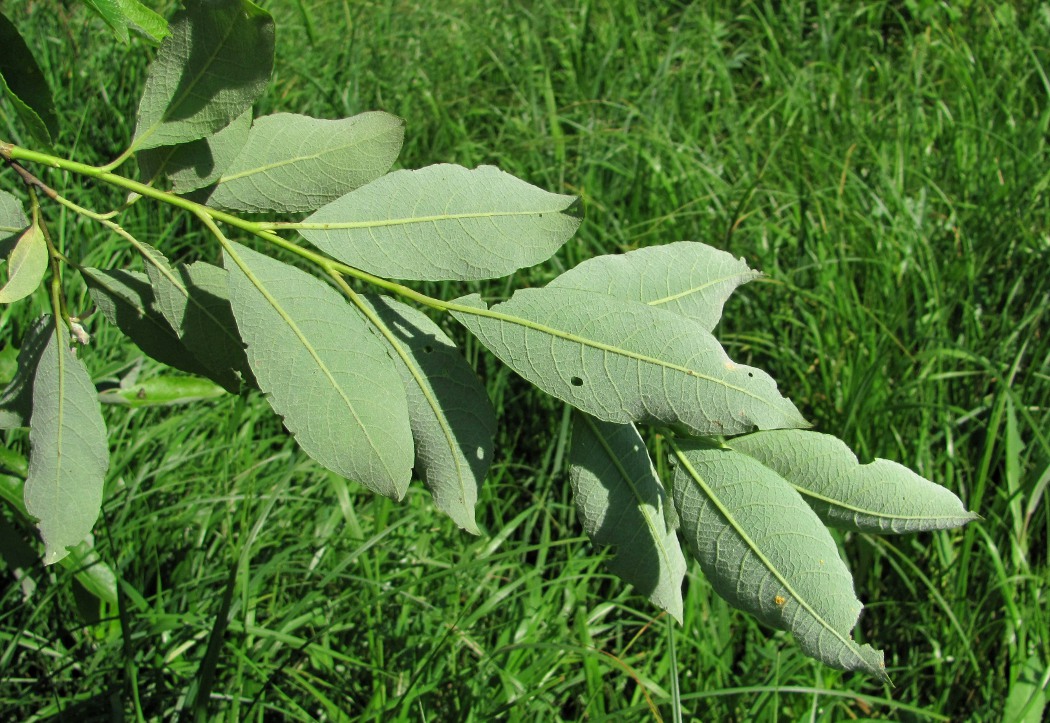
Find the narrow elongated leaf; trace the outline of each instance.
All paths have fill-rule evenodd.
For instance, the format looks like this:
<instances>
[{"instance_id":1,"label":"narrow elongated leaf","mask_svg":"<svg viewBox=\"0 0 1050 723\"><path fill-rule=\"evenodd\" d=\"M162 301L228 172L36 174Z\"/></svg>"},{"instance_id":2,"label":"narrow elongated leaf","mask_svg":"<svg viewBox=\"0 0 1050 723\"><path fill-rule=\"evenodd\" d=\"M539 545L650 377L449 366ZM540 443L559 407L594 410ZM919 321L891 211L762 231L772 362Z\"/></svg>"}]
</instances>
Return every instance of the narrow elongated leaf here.
<instances>
[{"instance_id":1,"label":"narrow elongated leaf","mask_svg":"<svg viewBox=\"0 0 1050 723\"><path fill-rule=\"evenodd\" d=\"M36 320L26 333L18 353L17 370L10 382L0 395L0 429L22 427L28 427L32 408L32 383L40 357L53 331L53 323L48 315Z\"/></svg>"},{"instance_id":2,"label":"narrow elongated leaf","mask_svg":"<svg viewBox=\"0 0 1050 723\"><path fill-rule=\"evenodd\" d=\"M882 651L857 643L850 637L863 607L854 594L852 578L825 526L787 481L752 458L730 450L705 448L702 442L685 441L676 455L674 498L684 539L716 591L734 606L754 614L762 622L793 633L804 652L826 664L845 670L861 670L886 680Z\"/></svg>"},{"instance_id":3,"label":"narrow elongated leaf","mask_svg":"<svg viewBox=\"0 0 1050 723\"><path fill-rule=\"evenodd\" d=\"M384 112L368 112L340 120L327 120L285 113L262 117L255 120L243 149L222 176L208 200L208 206L238 211L263 212L267 211L290 212L312 211L385 174L399 155L404 135L404 121Z\"/></svg>"},{"instance_id":4,"label":"narrow elongated leaf","mask_svg":"<svg viewBox=\"0 0 1050 723\"><path fill-rule=\"evenodd\" d=\"M306 453L328 469L394 499L402 499L410 482L414 458L405 388L390 356L367 322L333 288L305 272L233 243L234 256L225 251L230 301L258 385Z\"/></svg>"},{"instance_id":5,"label":"narrow elongated leaf","mask_svg":"<svg viewBox=\"0 0 1050 723\"><path fill-rule=\"evenodd\" d=\"M578 412L574 419L570 463L570 477L575 503L585 530L596 544L614 546L614 555L608 563L612 571L681 623L683 614L682 584L686 570L686 563L674 529L668 524L669 500L653 466L641 436L632 424L611 424Z\"/></svg>"},{"instance_id":6,"label":"narrow elongated leaf","mask_svg":"<svg viewBox=\"0 0 1050 723\"><path fill-rule=\"evenodd\" d=\"M597 292L623 299L637 301L668 310L695 320L710 332L717 324L725 302L738 286L761 276L760 272L749 269L745 261L725 252L701 243L684 241L635 250L619 255L606 255L588 259L551 281L547 287L570 288Z\"/></svg>"},{"instance_id":7,"label":"narrow elongated leaf","mask_svg":"<svg viewBox=\"0 0 1050 723\"><path fill-rule=\"evenodd\" d=\"M16 28L6 16L0 14L0 62L0 90L8 99L26 128L36 141L45 146L50 146L60 130L58 120L49 86L29 47Z\"/></svg>"},{"instance_id":8,"label":"narrow elongated leaf","mask_svg":"<svg viewBox=\"0 0 1050 723\"><path fill-rule=\"evenodd\" d=\"M19 199L6 191L0 191L0 244L22 234L29 225L29 221L24 212L23 205Z\"/></svg>"},{"instance_id":9,"label":"narrow elongated leaf","mask_svg":"<svg viewBox=\"0 0 1050 723\"><path fill-rule=\"evenodd\" d=\"M101 403L135 407L168 406L187 404L216 398L226 393L222 387L209 380L190 376L155 376L142 381L101 392L98 397Z\"/></svg>"},{"instance_id":10,"label":"narrow elongated leaf","mask_svg":"<svg viewBox=\"0 0 1050 723\"><path fill-rule=\"evenodd\" d=\"M39 520L38 525L45 544L44 564L53 564L67 555L70 547L77 545L89 535L101 508L104 479L108 466L107 434L92 381L84 365L70 352L65 328L61 326L51 336L41 355L34 380L30 440L31 450L28 475L25 485L25 502L28 513Z\"/></svg>"},{"instance_id":11,"label":"narrow elongated leaf","mask_svg":"<svg viewBox=\"0 0 1050 723\"><path fill-rule=\"evenodd\" d=\"M272 16L249 0L186 0L185 9L176 14L171 23L171 35L164 40L150 68L140 103L133 147L137 150L179 144L208 136L225 127L247 110L263 91L273 70L274 30Z\"/></svg>"},{"instance_id":12,"label":"narrow elongated leaf","mask_svg":"<svg viewBox=\"0 0 1050 723\"><path fill-rule=\"evenodd\" d=\"M413 171L395 171L328 204L296 226L313 245L340 261L380 276L415 280L462 280L496 278L546 260L572 236L580 223L574 197L549 193L488 165L471 170L451 164L441 164Z\"/></svg>"},{"instance_id":13,"label":"narrow elongated leaf","mask_svg":"<svg viewBox=\"0 0 1050 723\"><path fill-rule=\"evenodd\" d=\"M606 422L644 422L683 426L693 433L703 435L732 434L759 428L799 427L807 424L793 404L778 393L775 382L761 370L733 363L712 335L693 320L648 305L572 288L520 289L511 299L488 310L477 295L456 300L460 306L481 309L483 314L471 313L464 308L451 312L498 358L541 389Z\"/></svg>"},{"instance_id":14,"label":"narrow elongated leaf","mask_svg":"<svg viewBox=\"0 0 1050 723\"><path fill-rule=\"evenodd\" d=\"M881 458L862 465L844 442L830 435L800 430L774 430L735 438L726 443L733 449L756 459L792 484L826 524L846 529L878 533L903 533L956 527L978 518L976 514L967 511L960 500L949 490L925 479L902 465Z\"/></svg>"},{"instance_id":15,"label":"narrow elongated leaf","mask_svg":"<svg viewBox=\"0 0 1050 723\"><path fill-rule=\"evenodd\" d=\"M406 388L411 427L415 443L417 469L433 495L436 506L469 532L479 534L474 514L479 489L492 462L496 417L484 388L451 339L422 312L388 297L369 295L362 298L391 334L398 353L394 360Z\"/></svg>"},{"instance_id":16,"label":"narrow elongated leaf","mask_svg":"<svg viewBox=\"0 0 1050 723\"><path fill-rule=\"evenodd\" d=\"M11 303L29 296L41 283L48 267L48 254L47 245L41 228L34 224L25 230L15 245L7 261L8 280L0 290L0 303Z\"/></svg>"},{"instance_id":17,"label":"narrow elongated leaf","mask_svg":"<svg viewBox=\"0 0 1050 723\"><path fill-rule=\"evenodd\" d=\"M167 23L165 19L136 0L83 0L84 4L98 15L111 29L121 42L128 43L130 39L129 28L138 28L152 41L159 42L169 34Z\"/></svg>"},{"instance_id":18,"label":"narrow elongated leaf","mask_svg":"<svg viewBox=\"0 0 1050 723\"><path fill-rule=\"evenodd\" d=\"M243 383L253 385L253 378L227 295L227 275L225 269L202 262L172 267L164 256L154 249L147 247L150 257L146 266L154 294L154 306L164 317L181 342L208 371L207 375L232 393L238 393Z\"/></svg>"},{"instance_id":19,"label":"narrow elongated leaf","mask_svg":"<svg viewBox=\"0 0 1050 723\"><path fill-rule=\"evenodd\" d=\"M172 191L178 194L185 194L216 182L240 151L247 139L251 123L250 108L213 135L183 144L148 149L136 155L144 177L151 179L162 173L172 183Z\"/></svg>"},{"instance_id":20,"label":"narrow elongated leaf","mask_svg":"<svg viewBox=\"0 0 1050 723\"><path fill-rule=\"evenodd\" d=\"M103 270L84 267L80 269L90 294L105 318L117 327L148 356L171 367L202 376L207 376L209 372L186 347L175 334L159 311L154 308L154 296L146 275L140 272L120 270Z\"/></svg>"}]
</instances>

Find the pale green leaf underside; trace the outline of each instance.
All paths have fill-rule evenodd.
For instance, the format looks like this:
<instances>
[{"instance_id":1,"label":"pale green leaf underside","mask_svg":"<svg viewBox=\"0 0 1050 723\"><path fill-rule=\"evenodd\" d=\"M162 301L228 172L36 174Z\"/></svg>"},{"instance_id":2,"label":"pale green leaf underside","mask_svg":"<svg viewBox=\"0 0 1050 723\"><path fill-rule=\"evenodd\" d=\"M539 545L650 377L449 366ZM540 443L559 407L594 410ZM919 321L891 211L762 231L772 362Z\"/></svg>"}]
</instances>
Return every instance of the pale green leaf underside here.
<instances>
[{"instance_id":1,"label":"pale green leaf underside","mask_svg":"<svg viewBox=\"0 0 1050 723\"><path fill-rule=\"evenodd\" d=\"M542 390L602 420L621 423L636 422L681 425L693 433L703 435L734 434L759 429L806 426L805 421L791 402L780 395L774 381L762 371L733 363L713 336L693 320L644 304L571 288L520 289L509 301L496 305L482 315L460 310L451 311L495 356ZM486 310L479 296L457 299L456 304Z\"/></svg>"},{"instance_id":2,"label":"pale green leaf underside","mask_svg":"<svg viewBox=\"0 0 1050 723\"><path fill-rule=\"evenodd\" d=\"M750 457L728 450L703 448L702 443L684 442L676 459L674 498L683 536L716 591L731 604L755 615L761 622L792 632L804 652L824 663L845 670L862 670L886 680L883 654L867 645L859 645L850 637L863 607L854 594L852 578L825 526L789 483Z\"/></svg>"},{"instance_id":3,"label":"pale green leaf underside","mask_svg":"<svg viewBox=\"0 0 1050 723\"><path fill-rule=\"evenodd\" d=\"M844 442L830 435L800 430L774 430L734 438L726 443L733 449L754 458L774 471L794 486L826 524L841 528L877 533L904 533L956 527L978 518L975 514L967 511L960 500L948 489L927 480L900 464L880 458L863 466Z\"/></svg>"},{"instance_id":4,"label":"pale green leaf underside","mask_svg":"<svg viewBox=\"0 0 1050 723\"><path fill-rule=\"evenodd\" d=\"M611 570L654 604L667 611L681 624L683 613L682 584L686 569L686 563L674 529L668 524L669 500L653 466L642 439L634 425L606 423L584 414L577 414L574 419L570 457L570 477L575 503L585 530L596 544L614 546L614 555L608 563Z\"/></svg>"},{"instance_id":5,"label":"pale green leaf underside","mask_svg":"<svg viewBox=\"0 0 1050 723\"><path fill-rule=\"evenodd\" d=\"M367 321L330 286L303 271L236 244L231 244L235 257L227 250L223 256L228 275L230 301L256 382L303 450L320 464L379 493L399 500L404 496L411 479L413 448L404 385L383 344L370 328Z\"/></svg>"},{"instance_id":6,"label":"pale green leaf underside","mask_svg":"<svg viewBox=\"0 0 1050 723\"><path fill-rule=\"evenodd\" d=\"M274 38L273 20L267 12L247 0L186 0L186 9L177 13L171 23L171 35L164 40L149 70L139 108L133 148L139 150L188 142L208 136L225 127L247 110L261 94L269 80L273 66Z\"/></svg>"},{"instance_id":7,"label":"pale green leaf underside","mask_svg":"<svg viewBox=\"0 0 1050 723\"><path fill-rule=\"evenodd\" d=\"M496 416L484 388L451 339L424 313L388 297L370 295L361 298L377 315L405 357L395 354L394 360L405 386L416 453L416 468L432 493L436 506L469 532L479 534L474 513L480 487L492 462Z\"/></svg>"},{"instance_id":8,"label":"pale green leaf underside","mask_svg":"<svg viewBox=\"0 0 1050 723\"><path fill-rule=\"evenodd\" d=\"M573 235L581 220L576 215L574 197L549 193L488 165L471 170L451 164L440 164L413 171L395 171L328 204L296 226L313 245L342 262L383 277L420 280L473 280L499 277L545 261Z\"/></svg>"},{"instance_id":9,"label":"pale green leaf underside","mask_svg":"<svg viewBox=\"0 0 1050 723\"><path fill-rule=\"evenodd\" d=\"M717 324L725 302L738 286L761 276L760 272L750 270L745 261L725 252L698 242L683 241L635 250L623 254L600 256L585 261L551 281L547 287L570 288L598 292L618 298L646 303L693 319L710 332Z\"/></svg>"},{"instance_id":10,"label":"pale green leaf underside","mask_svg":"<svg viewBox=\"0 0 1050 723\"><path fill-rule=\"evenodd\" d=\"M29 226L29 221L24 212L22 202L16 197L5 191L0 191L0 243L19 235Z\"/></svg>"},{"instance_id":11,"label":"pale green leaf underside","mask_svg":"<svg viewBox=\"0 0 1050 723\"><path fill-rule=\"evenodd\" d=\"M240 153L222 175L207 202L209 206L236 211L259 212L302 212L313 211L345 194L374 180L388 171L400 152L404 134L404 122L395 116L376 111L338 120L328 120L283 113L257 118Z\"/></svg>"},{"instance_id":12,"label":"pale green leaf underside","mask_svg":"<svg viewBox=\"0 0 1050 723\"><path fill-rule=\"evenodd\" d=\"M41 228L34 224L25 230L16 243L7 260L6 269L8 280L0 289L0 304L12 303L28 296L40 285L48 266L48 252L46 242Z\"/></svg>"},{"instance_id":13,"label":"pale green leaf underside","mask_svg":"<svg viewBox=\"0 0 1050 723\"><path fill-rule=\"evenodd\" d=\"M40 357L53 332L53 324L49 315L36 320L26 332L22 340L17 359L17 372L0 395L0 429L23 427L28 427L32 408L32 383Z\"/></svg>"},{"instance_id":14,"label":"pale green leaf underside","mask_svg":"<svg viewBox=\"0 0 1050 723\"><path fill-rule=\"evenodd\" d=\"M31 451L25 489L26 510L36 518L45 546L44 564L53 564L68 554L68 548L77 545L89 535L101 508L105 473L108 468L107 434L97 399L96 390L84 365L69 349L64 328L60 328L49 340L41 355L34 380L30 438Z\"/></svg>"},{"instance_id":15,"label":"pale green leaf underside","mask_svg":"<svg viewBox=\"0 0 1050 723\"><path fill-rule=\"evenodd\" d=\"M84 267L79 269L87 284L90 295L106 319L117 327L148 356L169 366L197 375L208 376L209 370L182 343L161 314L154 306L154 295L146 274L140 272L117 269L107 270Z\"/></svg>"},{"instance_id":16,"label":"pale green leaf underside","mask_svg":"<svg viewBox=\"0 0 1050 723\"><path fill-rule=\"evenodd\" d=\"M173 146L158 147L140 152L137 158L144 177L151 179L161 173L171 181L171 190L178 194L185 194L215 183L237 156L247 139L252 117L250 108L235 119L231 123L214 134L194 141Z\"/></svg>"},{"instance_id":17,"label":"pale green leaf underside","mask_svg":"<svg viewBox=\"0 0 1050 723\"><path fill-rule=\"evenodd\" d=\"M209 372L207 376L219 383L228 391L237 394L243 382L251 385L253 377L237 329L227 294L227 278L225 269L203 262L195 262L189 265L171 266L163 255L147 246L151 258L146 266L155 297L154 306L164 317L181 342Z\"/></svg>"}]
</instances>

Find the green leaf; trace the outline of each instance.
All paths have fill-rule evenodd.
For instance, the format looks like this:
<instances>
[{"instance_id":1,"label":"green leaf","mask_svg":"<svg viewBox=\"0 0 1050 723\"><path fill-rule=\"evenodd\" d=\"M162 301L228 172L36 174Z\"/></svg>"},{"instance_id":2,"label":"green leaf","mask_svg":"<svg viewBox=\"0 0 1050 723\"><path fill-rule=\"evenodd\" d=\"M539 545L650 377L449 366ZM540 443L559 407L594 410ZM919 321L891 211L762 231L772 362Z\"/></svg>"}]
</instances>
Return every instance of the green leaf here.
<instances>
[{"instance_id":1,"label":"green leaf","mask_svg":"<svg viewBox=\"0 0 1050 723\"><path fill-rule=\"evenodd\" d=\"M413 449L405 390L398 373L382 342L377 338L364 317L348 305L342 296L327 284L302 271L235 243L223 253L228 274L230 302L259 387L306 453L328 469L394 499L402 499L410 482L413 463Z\"/></svg>"},{"instance_id":2,"label":"green leaf","mask_svg":"<svg viewBox=\"0 0 1050 723\"><path fill-rule=\"evenodd\" d=\"M266 87L272 71L274 47L274 25L270 14L247 0L186 0L186 9L176 14L171 23L171 35L164 40L149 70L139 109L133 148L139 150L188 142L208 136L225 127L250 108Z\"/></svg>"},{"instance_id":3,"label":"green leaf","mask_svg":"<svg viewBox=\"0 0 1050 723\"><path fill-rule=\"evenodd\" d=\"M238 211L263 212L267 211L290 212L312 211L385 174L399 155L404 135L404 122L397 117L381 112L370 112L339 120L324 120L301 115L282 113L256 119L241 152L222 176L208 200L208 206Z\"/></svg>"},{"instance_id":4,"label":"green leaf","mask_svg":"<svg viewBox=\"0 0 1050 723\"><path fill-rule=\"evenodd\" d=\"M51 335L41 355L34 380L30 437L31 452L25 490L25 502L28 513L36 518L45 546L44 564L53 564L67 555L70 547L77 545L89 535L101 508L104 479L109 464L106 432L93 383L84 365L70 350L64 325Z\"/></svg>"},{"instance_id":5,"label":"green leaf","mask_svg":"<svg viewBox=\"0 0 1050 723\"><path fill-rule=\"evenodd\" d=\"M1037 654L1032 653L1023 664L1013 666L1010 685L1003 710L1002 723L1042 723L1046 706L1046 683L1049 673Z\"/></svg>"},{"instance_id":6,"label":"green leaf","mask_svg":"<svg viewBox=\"0 0 1050 723\"><path fill-rule=\"evenodd\" d=\"M844 442L830 435L800 430L775 430L738 437L726 442L730 448L754 458L791 483L826 524L839 528L876 533L902 533L957 527L978 518L976 514L967 511L960 500L949 490L925 479L900 464L882 458L862 465Z\"/></svg>"},{"instance_id":7,"label":"green leaf","mask_svg":"<svg viewBox=\"0 0 1050 723\"><path fill-rule=\"evenodd\" d=\"M174 376L155 376L140 382L104 391L99 394L99 399L102 403L136 407L169 406L187 404L216 398L226 393L222 387L209 380L196 377Z\"/></svg>"},{"instance_id":8,"label":"green leaf","mask_svg":"<svg viewBox=\"0 0 1050 723\"><path fill-rule=\"evenodd\" d=\"M134 27L139 29L151 40L158 43L169 35L168 25L163 17L136 0L81 0L85 5L99 16L111 29L116 37L125 44L129 42L129 28Z\"/></svg>"},{"instance_id":9,"label":"green leaf","mask_svg":"<svg viewBox=\"0 0 1050 723\"><path fill-rule=\"evenodd\" d=\"M451 517L459 526L474 534L480 534L475 519L474 511L480 487L492 462L496 416L484 388L451 339L422 312L388 297L369 295L361 298L393 338L387 339L396 350L395 363L406 389L410 422L416 450L416 467L433 496L436 506Z\"/></svg>"},{"instance_id":10,"label":"green leaf","mask_svg":"<svg viewBox=\"0 0 1050 723\"><path fill-rule=\"evenodd\" d=\"M88 287L88 291L105 318L117 327L148 356L169 366L200 376L208 376L210 372L185 346L175 334L160 312L154 308L154 296L146 275L140 272L119 270L104 270L82 267L80 271Z\"/></svg>"},{"instance_id":11,"label":"green leaf","mask_svg":"<svg viewBox=\"0 0 1050 723\"><path fill-rule=\"evenodd\" d=\"M570 477L575 503L585 530L596 544L614 546L614 554L609 563L610 569L660 608L666 610L681 624L683 615L682 584L686 570L686 563L674 529L669 523L669 501L635 425L603 422L584 414L577 414L574 419L570 463Z\"/></svg>"},{"instance_id":12,"label":"green leaf","mask_svg":"<svg viewBox=\"0 0 1050 723\"><path fill-rule=\"evenodd\" d=\"M238 154L246 141L251 123L250 108L213 135L183 144L149 149L136 154L143 177L151 179L163 173L171 182L173 193L184 194L214 184Z\"/></svg>"},{"instance_id":13,"label":"green leaf","mask_svg":"<svg viewBox=\"0 0 1050 723\"><path fill-rule=\"evenodd\" d=\"M738 286L761 276L760 272L749 269L745 261L725 252L701 243L684 241L630 251L624 254L600 256L585 261L551 281L547 287L577 289L606 294L621 299L641 302L692 318L710 332L719 321L724 303Z\"/></svg>"},{"instance_id":14,"label":"green leaf","mask_svg":"<svg viewBox=\"0 0 1050 723\"><path fill-rule=\"evenodd\" d=\"M32 409L32 383L42 353L53 331L53 325L49 316L45 316L36 320L23 337L22 344L18 354L17 369L14 377L0 395L0 429L22 427L28 427Z\"/></svg>"},{"instance_id":15,"label":"green leaf","mask_svg":"<svg viewBox=\"0 0 1050 723\"><path fill-rule=\"evenodd\" d=\"M15 245L7 261L8 282L0 289L0 303L12 303L28 296L39 286L47 270L48 264L48 249L42 230L36 223L25 230Z\"/></svg>"},{"instance_id":16,"label":"green leaf","mask_svg":"<svg viewBox=\"0 0 1050 723\"><path fill-rule=\"evenodd\" d=\"M789 483L752 458L730 450L709 449L702 441L683 441L675 454L674 500L684 538L717 593L734 606L754 614L763 623L792 632L805 653L830 666L846 670L861 670L887 681L882 652L865 645L859 645L850 637L863 607L855 597L852 578L826 528Z\"/></svg>"},{"instance_id":17,"label":"green leaf","mask_svg":"<svg viewBox=\"0 0 1050 723\"><path fill-rule=\"evenodd\" d=\"M499 277L545 261L573 235L580 222L574 197L549 193L488 165L471 170L446 163L413 171L395 171L326 205L295 227L316 247L344 263L383 277L423 280L473 280Z\"/></svg>"},{"instance_id":18,"label":"green leaf","mask_svg":"<svg viewBox=\"0 0 1050 723\"><path fill-rule=\"evenodd\" d=\"M34 139L45 147L50 147L60 130L50 89L42 72L25 41L16 28L6 16L0 14L0 47L3 51L0 55L0 90L10 101L21 121Z\"/></svg>"},{"instance_id":19,"label":"green leaf","mask_svg":"<svg viewBox=\"0 0 1050 723\"><path fill-rule=\"evenodd\" d=\"M29 225L29 221L24 212L22 203L18 198L7 192L0 190L0 244L22 234Z\"/></svg>"},{"instance_id":20,"label":"green leaf","mask_svg":"<svg viewBox=\"0 0 1050 723\"><path fill-rule=\"evenodd\" d=\"M172 267L164 256L146 245L149 254L146 269L151 282L154 296L154 306L164 317L181 342L207 371L206 375L220 384L230 393L239 393L242 383L252 386L254 381L239 334L227 294L227 272L222 268L202 262Z\"/></svg>"},{"instance_id":21,"label":"green leaf","mask_svg":"<svg viewBox=\"0 0 1050 723\"><path fill-rule=\"evenodd\" d=\"M477 295L458 299L452 312L495 356L542 390L604 421L654 423L683 426L693 433L703 435L734 434L759 429L803 426L807 424L793 404L778 393L775 382L764 372L732 362L712 335L693 320L645 304L574 289L547 288L518 290L511 299L488 310Z\"/></svg>"}]
</instances>

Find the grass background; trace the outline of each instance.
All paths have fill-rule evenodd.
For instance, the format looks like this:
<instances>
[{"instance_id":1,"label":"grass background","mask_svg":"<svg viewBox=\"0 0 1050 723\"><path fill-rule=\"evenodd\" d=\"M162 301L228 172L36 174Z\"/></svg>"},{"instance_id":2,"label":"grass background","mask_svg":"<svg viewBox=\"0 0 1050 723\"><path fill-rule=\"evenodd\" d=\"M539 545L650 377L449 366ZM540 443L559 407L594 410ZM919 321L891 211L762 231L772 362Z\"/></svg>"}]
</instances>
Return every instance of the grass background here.
<instances>
[{"instance_id":1,"label":"grass background","mask_svg":"<svg viewBox=\"0 0 1050 723\"><path fill-rule=\"evenodd\" d=\"M496 462L479 503L480 539L458 532L417 485L402 505L376 498L321 470L295 448L258 395L163 410L106 408L113 459L96 547L126 583L122 609L93 604L66 570L3 563L0 593L0 708L6 719L429 720L1039 720L1050 671L1046 488L1050 480L1050 221L1048 164L1050 5L1036 3L834 2L721 4L713 2L339 2L267 0L278 22L277 71L258 112L291 111L332 118L382 108L408 121L401 166L492 163L541 187L582 196L586 218L577 236L549 263L482 287L491 296L542 283L587 257L683 239L701 240L738 254L769 275L731 299L718 333L733 359L767 369L819 430L839 435L862 456L897 459L956 492L985 519L961 530L901 537L841 536L866 611L856 634L885 649L894 688L824 667L802 656L789 637L764 628L716 598L694 565L687 580L685 625L674 626L610 575L575 521L564 460L568 421L563 405L535 392L458 333L501 415ZM130 137L149 52L142 43L123 48L77 7L12 0L3 9L27 36L55 91L64 127L59 149L83 163L115 158ZM121 217L123 226L174 256L216 258L217 250L185 219L139 203ZM103 229L53 208L48 217L69 254L97 266L130 264L133 256ZM99 383L124 375L139 353L96 317L87 362ZM43 293L0 314L3 345L16 344L28 320L45 309ZM119 194L55 176L48 179L80 203L101 210L119 205ZM36 542L31 529L3 509L5 549ZM0 106L0 133L21 141L10 107ZM4 433L9 451L25 452L24 433ZM84 311L91 303L71 279L70 296ZM450 298L465 290L435 284L427 290Z\"/></svg>"}]
</instances>

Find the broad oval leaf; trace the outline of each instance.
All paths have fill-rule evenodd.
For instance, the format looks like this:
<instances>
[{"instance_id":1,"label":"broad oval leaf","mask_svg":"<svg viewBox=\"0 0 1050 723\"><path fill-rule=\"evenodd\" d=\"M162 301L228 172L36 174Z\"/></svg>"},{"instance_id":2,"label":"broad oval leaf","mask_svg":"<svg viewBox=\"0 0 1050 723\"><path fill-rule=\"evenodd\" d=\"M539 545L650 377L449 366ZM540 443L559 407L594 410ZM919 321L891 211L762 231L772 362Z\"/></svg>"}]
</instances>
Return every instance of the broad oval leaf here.
<instances>
[{"instance_id":1,"label":"broad oval leaf","mask_svg":"<svg viewBox=\"0 0 1050 723\"><path fill-rule=\"evenodd\" d=\"M7 261L8 280L0 290L0 303L11 303L29 296L41 283L48 267L48 254L47 245L41 228L35 223L24 231L14 247Z\"/></svg>"},{"instance_id":2,"label":"broad oval leaf","mask_svg":"<svg viewBox=\"0 0 1050 723\"><path fill-rule=\"evenodd\" d=\"M614 550L608 565L612 571L659 607L667 611L681 624L683 615L682 584L686 570L686 562L674 529L669 523L669 500L653 466L643 441L634 425L603 422L578 412L574 417L570 457L570 479L575 503L585 530L596 544L613 546Z\"/></svg>"},{"instance_id":3,"label":"broad oval leaf","mask_svg":"<svg viewBox=\"0 0 1050 723\"><path fill-rule=\"evenodd\" d=\"M876 533L904 533L957 527L978 518L976 514L967 511L960 500L951 491L920 476L906 467L881 458L862 465L845 443L830 435L800 430L776 430L750 434L729 440L726 445L737 451L754 458L791 483L826 524L841 528Z\"/></svg>"},{"instance_id":4,"label":"broad oval leaf","mask_svg":"<svg viewBox=\"0 0 1050 723\"><path fill-rule=\"evenodd\" d=\"M108 270L80 267L80 272L87 285L89 293L106 319L117 327L143 352L155 360L177 369L201 376L209 376L209 370L184 345L155 306L153 292L146 275L140 272L117 269Z\"/></svg>"},{"instance_id":5,"label":"broad oval leaf","mask_svg":"<svg viewBox=\"0 0 1050 723\"><path fill-rule=\"evenodd\" d=\"M683 537L716 591L732 605L755 615L761 622L792 632L804 652L824 663L845 670L862 670L881 679L887 680L882 652L855 642L851 636L863 606L855 596L852 579L827 529L789 483L751 457L729 450L706 448L703 442L683 441L675 454L674 499Z\"/></svg>"},{"instance_id":6,"label":"broad oval leaf","mask_svg":"<svg viewBox=\"0 0 1050 723\"><path fill-rule=\"evenodd\" d=\"M227 294L227 274L225 269L203 262L172 266L162 254L149 246L143 245L148 255L146 267L155 298L154 305L162 314L180 341L197 359L208 372L206 376L216 381L231 393L239 392L243 383L252 387L254 380L240 338Z\"/></svg>"},{"instance_id":7,"label":"broad oval leaf","mask_svg":"<svg viewBox=\"0 0 1050 723\"><path fill-rule=\"evenodd\" d=\"M383 277L420 280L473 280L499 277L546 260L574 234L579 224L574 197L547 192L489 165L470 170L457 165L441 164L417 170L397 170L328 204L294 227L316 247L344 263Z\"/></svg>"},{"instance_id":8,"label":"broad oval leaf","mask_svg":"<svg viewBox=\"0 0 1050 723\"><path fill-rule=\"evenodd\" d=\"M422 312L388 297L370 295L360 297L375 314L394 339L387 341L396 345L395 363L406 389L411 427L415 443L416 467L433 496L436 506L451 517L459 526L474 534L480 534L474 512L480 487L492 462L496 416L483 386L452 340Z\"/></svg>"},{"instance_id":9,"label":"broad oval leaf","mask_svg":"<svg viewBox=\"0 0 1050 723\"><path fill-rule=\"evenodd\" d=\"M0 243L3 243L23 233L29 225L29 221L24 212L22 202L15 196L5 191L0 190Z\"/></svg>"},{"instance_id":10,"label":"broad oval leaf","mask_svg":"<svg viewBox=\"0 0 1050 723\"><path fill-rule=\"evenodd\" d=\"M171 33L162 43L148 73L138 112L138 119L132 147L139 150L194 141L219 131L251 107L264 90L272 72L274 52L274 23L269 13L248 0L186 0L185 9L176 14L170 25Z\"/></svg>"},{"instance_id":11,"label":"broad oval leaf","mask_svg":"<svg viewBox=\"0 0 1050 723\"><path fill-rule=\"evenodd\" d=\"M137 157L143 176L149 180L161 174L169 178L173 193L184 194L214 184L234 160L246 141L251 124L251 109L234 119L231 123L214 134L188 143L154 148L140 152Z\"/></svg>"},{"instance_id":12,"label":"broad oval leaf","mask_svg":"<svg viewBox=\"0 0 1050 723\"><path fill-rule=\"evenodd\" d=\"M693 320L641 303L573 289L547 288L518 290L509 301L487 308L477 295L458 299L452 313L497 357L539 388L606 422L643 422L685 426L691 433L703 435L734 434L759 429L806 426L806 422L791 402L779 394L775 383L764 371L733 363L713 336Z\"/></svg>"},{"instance_id":13,"label":"broad oval leaf","mask_svg":"<svg viewBox=\"0 0 1050 723\"><path fill-rule=\"evenodd\" d=\"M313 211L345 194L374 180L388 171L400 152L404 134L404 121L394 116L376 111L338 120L319 119L301 115L282 113L256 119L239 154L223 173L207 202L208 206L237 211L262 212L300 212Z\"/></svg>"},{"instance_id":14,"label":"broad oval leaf","mask_svg":"<svg viewBox=\"0 0 1050 723\"><path fill-rule=\"evenodd\" d=\"M337 291L312 275L232 242L223 255L228 274L229 296L240 334L247 346L247 356L259 386L305 452L329 470L356 481L385 496L402 499L412 478L413 450L405 388L386 349L362 315L353 309Z\"/></svg>"},{"instance_id":15,"label":"broad oval leaf","mask_svg":"<svg viewBox=\"0 0 1050 723\"><path fill-rule=\"evenodd\" d=\"M50 565L67 556L70 548L80 543L89 535L101 508L105 473L109 464L106 429L102 417L95 388L83 363L70 351L65 328L61 326L51 336L40 357L33 385L29 468L25 486L25 502L28 513L36 518L45 546L44 563Z\"/></svg>"},{"instance_id":16,"label":"broad oval leaf","mask_svg":"<svg viewBox=\"0 0 1050 723\"><path fill-rule=\"evenodd\" d=\"M571 288L601 293L623 299L637 301L692 318L709 331L715 327L721 315L724 303L737 287L761 276L760 272L749 269L746 262L722 251L701 243L683 241L588 259L551 281L547 287Z\"/></svg>"},{"instance_id":17,"label":"broad oval leaf","mask_svg":"<svg viewBox=\"0 0 1050 723\"><path fill-rule=\"evenodd\" d=\"M0 14L0 62L0 90L8 99L25 127L37 142L49 147L59 133L59 124L51 92L46 80L30 49L16 28L6 16Z\"/></svg>"},{"instance_id":18,"label":"broad oval leaf","mask_svg":"<svg viewBox=\"0 0 1050 723\"><path fill-rule=\"evenodd\" d=\"M50 316L45 316L36 320L24 335L17 359L17 372L0 395L0 429L29 426L32 407L32 383L40 357L53 332L53 326Z\"/></svg>"}]
</instances>

